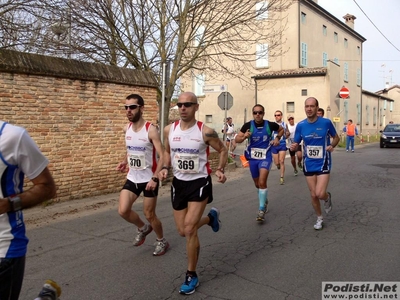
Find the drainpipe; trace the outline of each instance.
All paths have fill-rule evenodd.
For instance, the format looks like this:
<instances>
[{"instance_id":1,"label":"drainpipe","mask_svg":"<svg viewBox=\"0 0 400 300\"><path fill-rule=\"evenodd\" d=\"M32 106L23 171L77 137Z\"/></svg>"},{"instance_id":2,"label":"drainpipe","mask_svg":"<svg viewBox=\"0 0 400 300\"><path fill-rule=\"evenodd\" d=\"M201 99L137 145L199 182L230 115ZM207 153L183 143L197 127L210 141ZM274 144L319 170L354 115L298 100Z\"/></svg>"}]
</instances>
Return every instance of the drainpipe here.
<instances>
[{"instance_id":1,"label":"drainpipe","mask_svg":"<svg viewBox=\"0 0 400 300\"><path fill-rule=\"evenodd\" d=\"M300 41L301 43L300 30L300 25L301 27L300 21L301 23L300 16L301 11L300 9L301 3L302 1L300 0L298 4L298 17L297 15L298 21L298 26L297 24L298 32L298 63L299 69L301 66L301 46Z\"/></svg>"},{"instance_id":2,"label":"drainpipe","mask_svg":"<svg viewBox=\"0 0 400 300\"><path fill-rule=\"evenodd\" d=\"M379 128L381 120L381 117L384 117L380 115L380 103L381 97L378 97L377 114L379 117L378 116L378 121L376 125L377 126L376 128L377 132L379 132Z\"/></svg>"},{"instance_id":3,"label":"drainpipe","mask_svg":"<svg viewBox=\"0 0 400 300\"><path fill-rule=\"evenodd\" d=\"M255 105L259 104L258 103L258 89L257 80L258 79L254 78L255 84Z\"/></svg>"},{"instance_id":4,"label":"drainpipe","mask_svg":"<svg viewBox=\"0 0 400 300\"><path fill-rule=\"evenodd\" d=\"M363 66L362 59L361 60L361 92L360 99L361 97L360 104L361 108L360 109L360 134L362 134L363 118L363 91L362 93L363 87ZM361 42L361 58L362 58L363 50L363 45Z\"/></svg>"}]
</instances>

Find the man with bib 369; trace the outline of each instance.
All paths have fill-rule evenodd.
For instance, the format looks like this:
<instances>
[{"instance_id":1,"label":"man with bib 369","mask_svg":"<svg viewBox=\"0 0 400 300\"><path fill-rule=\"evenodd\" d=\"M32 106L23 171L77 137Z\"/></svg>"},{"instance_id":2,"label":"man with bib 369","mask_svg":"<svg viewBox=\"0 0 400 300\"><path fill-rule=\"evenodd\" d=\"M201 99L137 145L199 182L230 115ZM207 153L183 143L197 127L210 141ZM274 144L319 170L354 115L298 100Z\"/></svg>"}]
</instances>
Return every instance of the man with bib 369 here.
<instances>
[{"instance_id":1,"label":"man with bib 369","mask_svg":"<svg viewBox=\"0 0 400 300\"><path fill-rule=\"evenodd\" d=\"M198 100L195 94L190 92L183 92L178 98L177 104L180 116L180 120L169 125L164 128L164 144L165 148L164 159L164 165L160 172L160 178L165 179L168 175L168 171L172 166L173 176L171 187L171 200L173 208L173 214L177 230L181 236L186 238L187 269L184 282L179 289L179 293L187 295L194 293L199 284L199 279L196 270L200 252L200 243L198 231L203 225L209 225L215 233L220 230L219 210L213 206L207 216L203 216L207 204L213 202L212 180L210 175L212 171L209 160L210 146L219 154L218 166L215 170L215 175L220 183L225 183L224 169L228 156L228 151L214 130L203 123L196 120L195 115L199 108Z\"/></svg>"}]
</instances>

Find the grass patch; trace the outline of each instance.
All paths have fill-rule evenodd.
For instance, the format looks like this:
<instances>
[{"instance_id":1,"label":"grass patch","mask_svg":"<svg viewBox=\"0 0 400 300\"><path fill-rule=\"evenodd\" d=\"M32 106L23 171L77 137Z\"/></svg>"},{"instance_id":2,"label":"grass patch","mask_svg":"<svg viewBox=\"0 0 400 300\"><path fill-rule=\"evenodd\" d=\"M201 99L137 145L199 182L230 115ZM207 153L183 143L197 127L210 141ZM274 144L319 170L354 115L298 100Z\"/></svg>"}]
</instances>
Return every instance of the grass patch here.
<instances>
[{"instance_id":1,"label":"grass patch","mask_svg":"<svg viewBox=\"0 0 400 300\"><path fill-rule=\"evenodd\" d=\"M370 135L368 141L368 137L369 136L365 135L362 136L363 141L361 144L361 140L359 138L355 137L355 145L357 145L369 143L376 143L380 141L380 136L379 134L377 135ZM345 148L346 144L346 137L344 134L342 137L341 135L340 143L339 141L338 147L343 148Z\"/></svg>"}]
</instances>

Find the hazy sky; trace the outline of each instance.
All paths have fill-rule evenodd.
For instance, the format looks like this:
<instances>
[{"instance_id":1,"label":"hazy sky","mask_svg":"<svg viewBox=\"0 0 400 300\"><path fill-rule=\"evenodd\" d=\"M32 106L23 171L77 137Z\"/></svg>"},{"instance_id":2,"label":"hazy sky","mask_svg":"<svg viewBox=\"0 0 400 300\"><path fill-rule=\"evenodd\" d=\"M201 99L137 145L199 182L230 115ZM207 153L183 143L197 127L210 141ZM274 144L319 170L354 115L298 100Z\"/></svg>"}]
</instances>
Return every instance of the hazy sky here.
<instances>
[{"instance_id":1,"label":"hazy sky","mask_svg":"<svg viewBox=\"0 0 400 300\"><path fill-rule=\"evenodd\" d=\"M318 0L318 4L340 20L344 22L343 16L349 13L356 17L354 29L366 39L363 45L363 89L373 92L383 89L385 86L385 82L389 82L389 86L396 85L400 85L400 0ZM382 35L378 30L378 29L384 34ZM375 23L375 27L371 22Z\"/></svg>"}]
</instances>

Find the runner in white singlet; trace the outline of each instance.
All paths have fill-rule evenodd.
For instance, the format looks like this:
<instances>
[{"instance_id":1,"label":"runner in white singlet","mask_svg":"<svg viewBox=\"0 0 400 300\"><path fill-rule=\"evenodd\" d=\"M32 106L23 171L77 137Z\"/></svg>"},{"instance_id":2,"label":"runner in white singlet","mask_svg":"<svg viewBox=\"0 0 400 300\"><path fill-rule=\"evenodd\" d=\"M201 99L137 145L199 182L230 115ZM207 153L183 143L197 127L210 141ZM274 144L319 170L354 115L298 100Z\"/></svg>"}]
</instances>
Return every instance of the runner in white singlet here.
<instances>
[{"instance_id":1,"label":"runner in white singlet","mask_svg":"<svg viewBox=\"0 0 400 300\"><path fill-rule=\"evenodd\" d=\"M155 212L159 185L158 173L161 169L162 164L157 165L156 154L158 154L162 163L163 151L159 134L157 128L143 119L144 101L140 95L136 94L131 94L126 99L125 106L127 117L130 122L125 128L126 155L121 163L119 163L116 169L121 172L125 172L128 168L127 180L120 193L118 213L127 221L137 226L137 234L133 242L133 246L139 246L143 244L148 234L154 229L157 237L153 254L155 256L164 255L170 245L163 236L163 230L162 225ZM143 212L149 224L146 224L132 208L133 204L142 192L144 196L143 207Z\"/></svg>"},{"instance_id":2,"label":"runner in white singlet","mask_svg":"<svg viewBox=\"0 0 400 300\"><path fill-rule=\"evenodd\" d=\"M175 222L178 231L181 236L186 238L186 251L188 263L185 280L179 290L180 294L193 294L199 282L196 270L199 255L200 246L198 234L198 229L204 225L209 224L215 233L220 229L219 210L213 206L207 216L202 217L207 204L213 201L211 171L208 159L210 145L219 153L219 163L215 173L219 182L224 183L226 179L224 169L227 159L227 150L215 131L195 119L195 114L199 106L197 98L193 93L185 92L179 96L177 105L180 113L180 120L167 126L164 130L164 143L165 149L164 164L159 176L166 178L169 170L172 165L174 176L171 187L171 197Z\"/></svg>"}]
</instances>

